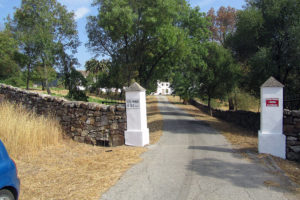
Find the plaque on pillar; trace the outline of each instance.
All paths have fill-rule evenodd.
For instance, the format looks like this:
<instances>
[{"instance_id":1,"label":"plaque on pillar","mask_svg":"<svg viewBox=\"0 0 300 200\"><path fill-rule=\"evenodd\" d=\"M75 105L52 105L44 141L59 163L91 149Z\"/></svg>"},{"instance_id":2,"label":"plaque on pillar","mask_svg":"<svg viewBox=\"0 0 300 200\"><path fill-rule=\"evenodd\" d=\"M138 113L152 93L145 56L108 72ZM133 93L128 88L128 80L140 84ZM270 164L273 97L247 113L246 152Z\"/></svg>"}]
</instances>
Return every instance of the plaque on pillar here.
<instances>
[{"instance_id":1,"label":"plaque on pillar","mask_svg":"<svg viewBox=\"0 0 300 200\"><path fill-rule=\"evenodd\" d=\"M258 147L259 153L265 153L286 159L286 138L283 132L283 85L274 78L270 77L261 87L261 108L260 129L258 135L259 142Z\"/></svg>"},{"instance_id":2,"label":"plaque on pillar","mask_svg":"<svg viewBox=\"0 0 300 200\"><path fill-rule=\"evenodd\" d=\"M131 146L144 146L148 144L149 144L149 130L147 127L147 123L146 100L146 90L137 83L134 83L124 91L127 93L125 94L126 98L126 103L127 125L127 129L125 132L125 144Z\"/></svg>"}]
</instances>

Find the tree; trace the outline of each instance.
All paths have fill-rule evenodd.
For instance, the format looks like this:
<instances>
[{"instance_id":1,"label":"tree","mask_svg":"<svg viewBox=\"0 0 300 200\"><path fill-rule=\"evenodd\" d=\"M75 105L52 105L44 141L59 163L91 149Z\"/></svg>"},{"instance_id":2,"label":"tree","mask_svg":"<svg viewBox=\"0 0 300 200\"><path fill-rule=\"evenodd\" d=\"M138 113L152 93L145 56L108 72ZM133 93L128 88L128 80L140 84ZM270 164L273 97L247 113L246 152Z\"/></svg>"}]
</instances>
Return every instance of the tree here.
<instances>
[{"instance_id":1,"label":"tree","mask_svg":"<svg viewBox=\"0 0 300 200\"><path fill-rule=\"evenodd\" d=\"M89 16L86 28L88 33L89 41L87 45L96 55L103 55L110 56L114 67L121 69L123 74L126 78L126 84L128 85L134 80L139 82L145 87L162 77L168 72L171 65L172 60L181 57L186 46L184 38L186 37L184 30L179 27L181 18L189 9L185 0L170 0L166 1L156 0L149 0L141 1L125 0L121 1L117 0L96 0L93 6L98 6L99 12L97 16Z\"/></svg>"},{"instance_id":2,"label":"tree","mask_svg":"<svg viewBox=\"0 0 300 200\"><path fill-rule=\"evenodd\" d=\"M33 68L32 75L32 80L36 82L41 83L42 87L42 90L45 90L45 86L46 80L47 78L49 82L55 81L57 77L57 73L54 68L53 68L49 66L47 68L47 77L45 77L44 68L41 64L39 65L38 65Z\"/></svg>"},{"instance_id":3,"label":"tree","mask_svg":"<svg viewBox=\"0 0 300 200\"><path fill-rule=\"evenodd\" d=\"M109 71L111 68L111 64L110 60L102 59L104 60L99 61L95 59L90 59L92 60L88 60L85 64L86 72L88 72L87 81L88 86L90 91L93 92L97 90L97 88L99 88L110 87L107 85L112 85L109 83L107 83L112 81L111 77L108 77Z\"/></svg>"},{"instance_id":4,"label":"tree","mask_svg":"<svg viewBox=\"0 0 300 200\"><path fill-rule=\"evenodd\" d=\"M29 59L27 64L28 74L29 74L32 67L31 66L40 61L43 64L45 81L47 92L50 93L50 90L48 86L48 80L47 75L49 66L52 67L57 63L58 55L65 53L69 50L75 52L79 43L77 34L76 25L73 12L68 12L65 6L63 6L55 0L22 0L21 8L17 9L14 15L14 19L12 25L12 29L20 42L20 46L23 53L26 54Z\"/></svg>"},{"instance_id":5,"label":"tree","mask_svg":"<svg viewBox=\"0 0 300 200\"><path fill-rule=\"evenodd\" d=\"M71 68L70 78L70 82L69 91L67 97L74 100L81 101L87 101L88 99L88 98L85 93L85 91L81 91L79 87L81 86L86 87L86 80L83 75L74 68Z\"/></svg>"},{"instance_id":6,"label":"tree","mask_svg":"<svg viewBox=\"0 0 300 200\"><path fill-rule=\"evenodd\" d=\"M85 64L86 71L92 73L92 74L96 74L100 72L107 72L109 68L110 64L111 65L109 60L104 60L106 59L99 61L95 59L90 59L92 60L87 61Z\"/></svg>"},{"instance_id":7,"label":"tree","mask_svg":"<svg viewBox=\"0 0 300 200\"><path fill-rule=\"evenodd\" d=\"M208 17L211 24L209 28L210 29L212 33L211 40L214 41L219 42L224 48L225 46L225 42L228 36L234 33L234 32L236 28L236 20L237 10L229 6L226 8L222 6L218 10L216 16L214 9L212 8L208 11L207 16ZM228 96L229 110L234 110L234 105L232 96L234 95L229 93L226 95Z\"/></svg>"},{"instance_id":8,"label":"tree","mask_svg":"<svg viewBox=\"0 0 300 200\"><path fill-rule=\"evenodd\" d=\"M12 76L16 75L20 70L20 68L17 62L16 63L16 58L18 50L17 45L17 41L12 38L12 33L8 30L4 30L0 32L0 80L4 80Z\"/></svg>"},{"instance_id":9,"label":"tree","mask_svg":"<svg viewBox=\"0 0 300 200\"><path fill-rule=\"evenodd\" d=\"M198 86L198 91L200 96L207 98L208 102L208 106L211 113L211 98L222 98L230 92L234 87L238 80L239 74L239 65L236 64L231 54L231 52L218 44L213 42L207 44L208 54L205 58L206 67L200 69L198 73L199 75L199 82L202 82Z\"/></svg>"},{"instance_id":10,"label":"tree","mask_svg":"<svg viewBox=\"0 0 300 200\"><path fill-rule=\"evenodd\" d=\"M237 27L236 31L228 40L228 46L230 46L236 56L245 66L245 80L244 85L248 90L257 95L259 95L259 87L268 77L273 76L278 80L287 86L287 90L291 91L298 87L292 79L293 74L299 74L300 64L300 33L300 2L297 0L249 0L246 8L244 11L240 11L237 16Z\"/></svg>"},{"instance_id":11,"label":"tree","mask_svg":"<svg viewBox=\"0 0 300 200\"><path fill-rule=\"evenodd\" d=\"M77 58L74 58L73 55L70 55L66 53L66 51L62 45L61 44L58 53L58 58L60 66L58 68L63 75L62 80L63 78L63 82L65 89L69 89L71 82L70 78L71 74L71 69L74 67L79 64Z\"/></svg>"},{"instance_id":12,"label":"tree","mask_svg":"<svg viewBox=\"0 0 300 200\"><path fill-rule=\"evenodd\" d=\"M207 16L210 20L211 24L209 28L212 33L212 35L211 39L214 41L220 42L221 45L224 46L227 36L235 31L236 19L237 10L236 9L229 6L226 8L222 5L217 12L217 15L215 15L215 12L213 8L212 8L207 12Z\"/></svg>"},{"instance_id":13,"label":"tree","mask_svg":"<svg viewBox=\"0 0 300 200\"><path fill-rule=\"evenodd\" d=\"M209 31L207 28L209 24L208 20L204 17L204 13L201 13L199 7L193 8L195 9L190 9L187 14L183 16L181 26L186 32L187 36L185 39L185 43L188 44L185 48L184 56L182 58L178 58L174 65L174 70L170 73L173 74L172 79L172 87L174 90L175 94L179 95L184 101L185 104L193 97L199 96L198 89L199 85L201 84L201 80L199 78L199 71L206 67L206 64L204 59L207 55L207 51L206 44L209 38Z\"/></svg>"}]
</instances>

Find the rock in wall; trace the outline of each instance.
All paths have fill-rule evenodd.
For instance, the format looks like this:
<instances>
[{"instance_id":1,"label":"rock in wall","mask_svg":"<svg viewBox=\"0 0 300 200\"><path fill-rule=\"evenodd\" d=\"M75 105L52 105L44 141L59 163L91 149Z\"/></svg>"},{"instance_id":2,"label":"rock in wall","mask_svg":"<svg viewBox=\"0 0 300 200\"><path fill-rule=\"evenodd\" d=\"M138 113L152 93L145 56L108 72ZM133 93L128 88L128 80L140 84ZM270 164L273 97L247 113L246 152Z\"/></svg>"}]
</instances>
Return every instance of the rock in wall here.
<instances>
[{"instance_id":1,"label":"rock in wall","mask_svg":"<svg viewBox=\"0 0 300 200\"><path fill-rule=\"evenodd\" d=\"M284 123L283 130L284 128L284 133L286 136L286 155L287 159L300 162L300 111L292 111L284 109Z\"/></svg>"}]
</instances>

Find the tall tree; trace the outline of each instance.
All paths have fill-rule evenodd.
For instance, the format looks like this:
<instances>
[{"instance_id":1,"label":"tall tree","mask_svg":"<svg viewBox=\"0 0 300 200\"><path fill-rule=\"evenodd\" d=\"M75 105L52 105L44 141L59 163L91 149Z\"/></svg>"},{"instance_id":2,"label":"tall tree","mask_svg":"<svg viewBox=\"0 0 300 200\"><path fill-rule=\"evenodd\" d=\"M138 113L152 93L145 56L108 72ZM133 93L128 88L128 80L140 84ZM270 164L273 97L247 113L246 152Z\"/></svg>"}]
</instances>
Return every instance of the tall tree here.
<instances>
[{"instance_id":1,"label":"tall tree","mask_svg":"<svg viewBox=\"0 0 300 200\"><path fill-rule=\"evenodd\" d=\"M27 66L31 65L35 62L39 62L43 63L47 92L50 93L47 76L48 71L48 67L54 67L58 60L57 56L62 52L66 53L68 50L75 51L79 43L77 34L76 25L73 12L68 12L65 6L62 5L55 0L22 0L21 8L18 8L15 13L12 26L16 36L18 37L22 50L30 59ZM28 67L28 73L30 72L30 67Z\"/></svg>"},{"instance_id":2,"label":"tall tree","mask_svg":"<svg viewBox=\"0 0 300 200\"><path fill-rule=\"evenodd\" d=\"M89 41L87 45L96 55L105 55L110 56L114 66L122 70L123 76L126 76L126 84L129 85L132 80L140 82L143 86L147 87L154 79L158 79L163 76L171 65L166 63L170 63L175 57L181 57L186 45L184 40L185 34L183 30L179 27L181 15L189 9L185 0L169 0L165 1L157 0L147 0L143 1L125 0L121 1L117 0L96 0L93 6L98 6L99 11L98 15L89 17L87 27Z\"/></svg>"},{"instance_id":3,"label":"tall tree","mask_svg":"<svg viewBox=\"0 0 300 200\"><path fill-rule=\"evenodd\" d=\"M244 70L248 72L246 78L245 86L254 93L258 95L259 93L259 86L271 75L287 86L286 88L290 91L299 88L292 79L293 75L299 73L300 65L300 8L300 2L297 0L249 0L246 9L238 13L237 22L237 31L228 39L228 44L232 49L237 58L248 66L250 66Z\"/></svg>"},{"instance_id":4,"label":"tall tree","mask_svg":"<svg viewBox=\"0 0 300 200\"><path fill-rule=\"evenodd\" d=\"M237 10L236 9L229 6L227 8L223 6L222 7L221 6L215 15L215 10L212 8L207 12L207 16L209 19L211 23L210 27L209 27L212 33L212 35L211 39L215 41L219 42L224 46L227 36L235 31L236 19Z\"/></svg>"},{"instance_id":5,"label":"tall tree","mask_svg":"<svg viewBox=\"0 0 300 200\"><path fill-rule=\"evenodd\" d=\"M219 42L224 48L225 46L225 42L228 36L232 34L235 31L237 10L228 6L226 9L224 6L220 7L216 14L215 15L215 11L212 7L207 13L207 17L211 23L210 27L209 27L212 33L211 38L212 42L213 41ZM232 99L233 94L228 92L227 97L228 95L228 100L229 110L234 110L233 97Z\"/></svg>"},{"instance_id":6,"label":"tall tree","mask_svg":"<svg viewBox=\"0 0 300 200\"><path fill-rule=\"evenodd\" d=\"M208 67L202 68L199 72L199 80L202 82L199 84L199 88L200 96L207 98L208 102L208 106L211 111L211 98L222 98L226 95L232 90L236 83L237 83L240 71L239 65L236 64L231 54L231 52L220 45L216 43L212 42L207 45L208 50L208 54L205 58L206 63Z\"/></svg>"}]
</instances>

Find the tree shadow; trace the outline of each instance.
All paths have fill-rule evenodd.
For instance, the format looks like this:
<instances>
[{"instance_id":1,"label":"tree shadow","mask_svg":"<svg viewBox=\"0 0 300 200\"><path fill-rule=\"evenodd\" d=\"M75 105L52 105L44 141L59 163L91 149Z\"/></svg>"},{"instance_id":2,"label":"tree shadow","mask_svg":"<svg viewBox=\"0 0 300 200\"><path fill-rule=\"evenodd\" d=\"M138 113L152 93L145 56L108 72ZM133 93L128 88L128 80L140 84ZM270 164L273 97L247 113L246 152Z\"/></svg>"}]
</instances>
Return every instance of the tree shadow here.
<instances>
[{"instance_id":1,"label":"tree shadow","mask_svg":"<svg viewBox=\"0 0 300 200\"><path fill-rule=\"evenodd\" d=\"M190 120L186 119L182 120L172 119L164 119L163 122L163 129L164 131L168 131L171 134L194 134L192 135L201 134L220 134L208 125L207 123L197 120ZM148 122L148 125L149 127L154 125L158 123L160 121L151 121L153 122Z\"/></svg>"},{"instance_id":2,"label":"tree shadow","mask_svg":"<svg viewBox=\"0 0 300 200\"><path fill-rule=\"evenodd\" d=\"M238 187L247 188L259 188L267 186L274 190L279 191L291 192L286 185L287 183L286 177L275 176L275 172L271 173L264 167L255 163L241 162L227 161L210 158L205 158L201 159L193 159L187 167L187 169L196 172L198 175L206 177L211 177L225 181L229 182ZM279 184L272 187L269 187L273 185L265 185L269 182L277 183ZM219 149L217 148L212 150L220 151L224 151L224 149ZM284 182L283 188L279 186ZM228 153L232 153L229 150Z\"/></svg>"}]
</instances>

